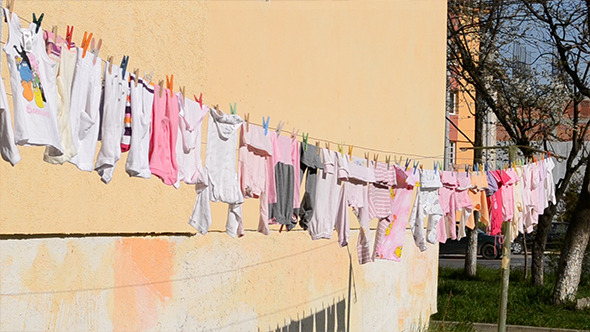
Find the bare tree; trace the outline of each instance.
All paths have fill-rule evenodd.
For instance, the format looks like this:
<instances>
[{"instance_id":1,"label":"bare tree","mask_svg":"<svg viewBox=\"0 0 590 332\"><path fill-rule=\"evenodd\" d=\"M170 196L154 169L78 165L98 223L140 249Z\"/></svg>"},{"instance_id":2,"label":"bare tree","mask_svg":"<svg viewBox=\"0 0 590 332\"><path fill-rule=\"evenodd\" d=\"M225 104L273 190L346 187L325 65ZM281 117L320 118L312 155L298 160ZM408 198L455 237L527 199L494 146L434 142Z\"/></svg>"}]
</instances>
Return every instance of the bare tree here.
<instances>
[{"instance_id":1,"label":"bare tree","mask_svg":"<svg viewBox=\"0 0 590 332\"><path fill-rule=\"evenodd\" d=\"M555 59L558 67L580 95L590 99L590 64L588 60L590 56L590 0L581 1L567 0L561 1L540 1L536 3L524 2L527 9L537 20L544 33L541 37L547 39L555 49ZM586 168L579 198L570 221L561 253L553 298L556 303L563 303L575 299L582 270L582 261L590 236L590 166ZM573 127L571 131L573 150L584 150L584 143L590 122L581 120L576 102L574 109ZM567 161L568 167L578 168L581 163L587 163L587 157L577 164L571 154ZM558 186L558 190L566 191Z\"/></svg>"}]
</instances>

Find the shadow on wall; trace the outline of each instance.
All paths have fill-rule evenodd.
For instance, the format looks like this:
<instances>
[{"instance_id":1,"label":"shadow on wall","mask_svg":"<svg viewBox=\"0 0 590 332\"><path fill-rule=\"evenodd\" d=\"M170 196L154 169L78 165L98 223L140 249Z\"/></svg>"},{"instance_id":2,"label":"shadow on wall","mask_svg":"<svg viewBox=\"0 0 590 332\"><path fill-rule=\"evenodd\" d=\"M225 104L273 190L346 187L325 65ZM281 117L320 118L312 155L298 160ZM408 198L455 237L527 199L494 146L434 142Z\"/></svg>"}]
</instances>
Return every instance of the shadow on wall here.
<instances>
[{"instance_id":1,"label":"shadow on wall","mask_svg":"<svg viewBox=\"0 0 590 332\"><path fill-rule=\"evenodd\" d=\"M346 332L345 321L346 323L346 302L344 299L309 315L305 316L305 312L302 318L288 322L286 320L283 326L278 326L273 329L269 327L268 331L275 332L304 332L308 331L327 332ZM259 328L259 331L266 331L265 329Z\"/></svg>"}]
</instances>

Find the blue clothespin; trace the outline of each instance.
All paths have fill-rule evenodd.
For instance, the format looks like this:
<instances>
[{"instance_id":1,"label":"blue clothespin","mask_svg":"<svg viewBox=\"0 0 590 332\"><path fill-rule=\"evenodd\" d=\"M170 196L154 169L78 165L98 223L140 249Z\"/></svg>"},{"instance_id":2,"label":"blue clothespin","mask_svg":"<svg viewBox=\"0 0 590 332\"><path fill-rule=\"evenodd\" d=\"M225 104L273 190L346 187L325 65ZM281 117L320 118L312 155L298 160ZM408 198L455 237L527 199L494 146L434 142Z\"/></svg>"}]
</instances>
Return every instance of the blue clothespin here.
<instances>
[{"instance_id":1,"label":"blue clothespin","mask_svg":"<svg viewBox=\"0 0 590 332\"><path fill-rule=\"evenodd\" d=\"M408 158L407 157L405 164L405 170L407 171L411 160Z\"/></svg>"},{"instance_id":2,"label":"blue clothespin","mask_svg":"<svg viewBox=\"0 0 590 332\"><path fill-rule=\"evenodd\" d=\"M125 54L122 59L120 67L122 71L122 77L124 80L127 67L129 60L129 56L125 56Z\"/></svg>"},{"instance_id":3,"label":"blue clothespin","mask_svg":"<svg viewBox=\"0 0 590 332\"><path fill-rule=\"evenodd\" d=\"M413 164L413 173L415 174L417 169L419 165L419 161L415 161Z\"/></svg>"},{"instance_id":4,"label":"blue clothespin","mask_svg":"<svg viewBox=\"0 0 590 332\"><path fill-rule=\"evenodd\" d=\"M434 161L434 166L433 166L435 173L436 174L437 174L439 162L438 161Z\"/></svg>"},{"instance_id":5,"label":"blue clothespin","mask_svg":"<svg viewBox=\"0 0 590 332\"><path fill-rule=\"evenodd\" d=\"M269 124L270 120L270 116L268 116L265 122L265 118L263 116L263 127L265 132L265 136L268 135Z\"/></svg>"},{"instance_id":6,"label":"blue clothespin","mask_svg":"<svg viewBox=\"0 0 590 332\"><path fill-rule=\"evenodd\" d=\"M39 31L40 26L44 16L44 13L42 13L39 17L38 19L35 14L35 13L32 14L33 18L33 23L36 24L36 33L40 32ZM57 38L56 36L55 38Z\"/></svg>"},{"instance_id":7,"label":"blue clothespin","mask_svg":"<svg viewBox=\"0 0 590 332\"><path fill-rule=\"evenodd\" d=\"M302 133L302 134L303 145L304 151L307 151L307 149L309 133Z\"/></svg>"},{"instance_id":8,"label":"blue clothespin","mask_svg":"<svg viewBox=\"0 0 590 332\"><path fill-rule=\"evenodd\" d=\"M230 102L230 113L232 114L236 114L237 112L237 104L235 101L233 105Z\"/></svg>"}]
</instances>

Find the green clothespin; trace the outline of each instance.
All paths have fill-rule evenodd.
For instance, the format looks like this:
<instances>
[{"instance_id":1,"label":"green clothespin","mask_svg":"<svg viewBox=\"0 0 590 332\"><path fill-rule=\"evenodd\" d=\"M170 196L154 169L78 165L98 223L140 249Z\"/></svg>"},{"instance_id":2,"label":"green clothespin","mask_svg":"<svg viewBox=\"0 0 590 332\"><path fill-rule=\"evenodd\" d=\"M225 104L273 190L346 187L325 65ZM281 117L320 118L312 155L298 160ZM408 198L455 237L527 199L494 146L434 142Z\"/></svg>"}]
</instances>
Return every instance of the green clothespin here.
<instances>
[{"instance_id":1,"label":"green clothespin","mask_svg":"<svg viewBox=\"0 0 590 332\"><path fill-rule=\"evenodd\" d=\"M307 151L307 149L309 133L302 133L302 138L304 146L304 151Z\"/></svg>"},{"instance_id":2,"label":"green clothespin","mask_svg":"<svg viewBox=\"0 0 590 332\"><path fill-rule=\"evenodd\" d=\"M237 104L235 101L233 105L230 102L230 112L233 116L233 114L237 114Z\"/></svg>"}]
</instances>

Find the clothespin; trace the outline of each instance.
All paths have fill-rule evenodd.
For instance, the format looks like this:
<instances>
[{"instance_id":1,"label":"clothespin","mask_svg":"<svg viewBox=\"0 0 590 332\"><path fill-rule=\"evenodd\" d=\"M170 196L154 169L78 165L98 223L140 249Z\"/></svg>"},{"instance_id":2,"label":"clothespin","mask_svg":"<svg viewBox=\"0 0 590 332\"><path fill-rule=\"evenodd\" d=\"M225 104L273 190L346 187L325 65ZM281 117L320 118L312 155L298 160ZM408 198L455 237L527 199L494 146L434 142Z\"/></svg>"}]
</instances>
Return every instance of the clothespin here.
<instances>
[{"instance_id":1,"label":"clothespin","mask_svg":"<svg viewBox=\"0 0 590 332\"><path fill-rule=\"evenodd\" d=\"M91 42L91 52L94 56L93 59L93 64L96 64L96 61L102 45L102 39L99 39L97 43L97 45L95 48L94 41L94 37Z\"/></svg>"},{"instance_id":2,"label":"clothespin","mask_svg":"<svg viewBox=\"0 0 590 332\"><path fill-rule=\"evenodd\" d=\"M139 69L136 68L134 71L134 75L135 87L139 86L138 85L139 77Z\"/></svg>"},{"instance_id":3,"label":"clothespin","mask_svg":"<svg viewBox=\"0 0 590 332\"><path fill-rule=\"evenodd\" d=\"M366 152L364 154L366 160L367 166L368 168L369 166L369 154L370 153Z\"/></svg>"},{"instance_id":4,"label":"clothespin","mask_svg":"<svg viewBox=\"0 0 590 332\"><path fill-rule=\"evenodd\" d=\"M419 161L415 161L414 163L413 161L413 173L415 174L417 169L419 165Z\"/></svg>"},{"instance_id":5,"label":"clothespin","mask_svg":"<svg viewBox=\"0 0 590 332\"><path fill-rule=\"evenodd\" d=\"M52 28L53 40L54 44L57 40L58 27L55 24Z\"/></svg>"},{"instance_id":6,"label":"clothespin","mask_svg":"<svg viewBox=\"0 0 590 332\"><path fill-rule=\"evenodd\" d=\"M342 144L338 143L340 144L337 144L337 148L338 152L342 154L343 152L343 148Z\"/></svg>"},{"instance_id":7,"label":"clothespin","mask_svg":"<svg viewBox=\"0 0 590 332\"><path fill-rule=\"evenodd\" d=\"M304 151L307 151L307 149L309 133L302 133L302 138Z\"/></svg>"},{"instance_id":8,"label":"clothespin","mask_svg":"<svg viewBox=\"0 0 590 332\"><path fill-rule=\"evenodd\" d=\"M219 110L219 107L217 103L215 106L214 104L214 108L217 112L219 116L220 114L220 117L223 113L223 112Z\"/></svg>"},{"instance_id":9,"label":"clothespin","mask_svg":"<svg viewBox=\"0 0 590 332\"><path fill-rule=\"evenodd\" d=\"M469 170L469 165L467 164L465 164L465 168L466 178L468 176Z\"/></svg>"},{"instance_id":10,"label":"clothespin","mask_svg":"<svg viewBox=\"0 0 590 332\"><path fill-rule=\"evenodd\" d=\"M276 130L277 136L280 135L280 134L285 123L283 121L279 121L278 126L277 124L277 128Z\"/></svg>"},{"instance_id":11,"label":"clothespin","mask_svg":"<svg viewBox=\"0 0 590 332\"><path fill-rule=\"evenodd\" d=\"M297 132L294 127L291 133L291 138L296 138L297 134L298 136L299 131L297 128Z\"/></svg>"},{"instance_id":12,"label":"clothespin","mask_svg":"<svg viewBox=\"0 0 590 332\"><path fill-rule=\"evenodd\" d=\"M145 71L144 74L144 79L146 83L147 84L149 85L151 83L153 74L153 69L148 75Z\"/></svg>"},{"instance_id":13,"label":"clothespin","mask_svg":"<svg viewBox=\"0 0 590 332\"><path fill-rule=\"evenodd\" d=\"M423 164L420 164L419 167L422 172L423 170Z\"/></svg>"},{"instance_id":14,"label":"clothespin","mask_svg":"<svg viewBox=\"0 0 590 332\"><path fill-rule=\"evenodd\" d=\"M320 152L320 148L319 145L320 145L319 141L316 141L316 152L319 157Z\"/></svg>"},{"instance_id":15,"label":"clothespin","mask_svg":"<svg viewBox=\"0 0 590 332\"><path fill-rule=\"evenodd\" d=\"M387 164L387 168L389 171L390 163L390 157L388 154L385 159L385 160Z\"/></svg>"},{"instance_id":16,"label":"clothespin","mask_svg":"<svg viewBox=\"0 0 590 332\"><path fill-rule=\"evenodd\" d=\"M434 161L433 163L433 167L435 174L437 173L438 165L438 161Z\"/></svg>"},{"instance_id":17,"label":"clothespin","mask_svg":"<svg viewBox=\"0 0 590 332\"><path fill-rule=\"evenodd\" d=\"M160 80L158 84L160 89L159 90L159 97L162 98L162 93L164 89L164 80Z\"/></svg>"},{"instance_id":18,"label":"clothespin","mask_svg":"<svg viewBox=\"0 0 590 332\"><path fill-rule=\"evenodd\" d=\"M68 25L67 28L66 37L66 41L68 49L69 50L71 49L72 41L72 39L74 27Z\"/></svg>"},{"instance_id":19,"label":"clothespin","mask_svg":"<svg viewBox=\"0 0 590 332\"><path fill-rule=\"evenodd\" d=\"M405 170L407 171L409 167L410 163L410 159L408 158L406 158L405 166Z\"/></svg>"},{"instance_id":20,"label":"clothespin","mask_svg":"<svg viewBox=\"0 0 590 332\"><path fill-rule=\"evenodd\" d=\"M9 9L9 13L11 16L14 10L14 4L15 0L7 0L7 8Z\"/></svg>"},{"instance_id":21,"label":"clothespin","mask_svg":"<svg viewBox=\"0 0 590 332\"><path fill-rule=\"evenodd\" d=\"M185 91L185 86L180 86L179 88L179 92L182 94L183 98L186 96Z\"/></svg>"},{"instance_id":22,"label":"clothespin","mask_svg":"<svg viewBox=\"0 0 590 332\"><path fill-rule=\"evenodd\" d=\"M265 136L268 135L269 124L270 120L270 116L268 116L265 122L265 118L263 116L262 125L263 123L263 128L265 132Z\"/></svg>"},{"instance_id":23,"label":"clothespin","mask_svg":"<svg viewBox=\"0 0 590 332\"><path fill-rule=\"evenodd\" d=\"M235 101L233 105L230 103L230 114L236 114L237 112L237 104Z\"/></svg>"},{"instance_id":24,"label":"clothespin","mask_svg":"<svg viewBox=\"0 0 590 332\"><path fill-rule=\"evenodd\" d=\"M109 64L109 74L112 74L112 68L113 56L109 56L107 59L107 61Z\"/></svg>"},{"instance_id":25,"label":"clothespin","mask_svg":"<svg viewBox=\"0 0 590 332\"><path fill-rule=\"evenodd\" d=\"M552 156L552 155L551 151L548 151L547 154L548 154L548 158L551 158Z\"/></svg>"},{"instance_id":26,"label":"clothespin","mask_svg":"<svg viewBox=\"0 0 590 332\"><path fill-rule=\"evenodd\" d=\"M83 51L82 56L84 58L87 52L88 47L90 46L90 42L92 38L93 34L93 33L88 34L88 33L89 32L85 31L83 39L80 47L81 47Z\"/></svg>"},{"instance_id":27,"label":"clothespin","mask_svg":"<svg viewBox=\"0 0 590 332\"><path fill-rule=\"evenodd\" d=\"M246 124L246 130L248 133L249 129L249 113L246 113L244 117Z\"/></svg>"},{"instance_id":28,"label":"clothespin","mask_svg":"<svg viewBox=\"0 0 590 332\"><path fill-rule=\"evenodd\" d=\"M331 143L327 142L325 144L326 149L329 151L330 151L330 144Z\"/></svg>"},{"instance_id":29,"label":"clothespin","mask_svg":"<svg viewBox=\"0 0 590 332\"><path fill-rule=\"evenodd\" d=\"M34 12L32 15L33 16L33 20L32 22L36 24L36 33L40 32L39 31L40 26L41 28L41 23L43 19L44 15L42 12L38 19L36 16Z\"/></svg>"},{"instance_id":30,"label":"clothespin","mask_svg":"<svg viewBox=\"0 0 590 332\"><path fill-rule=\"evenodd\" d=\"M201 92L200 95L198 99L197 98L195 94L194 97L197 102L198 102L202 110L203 105L202 107L202 103L203 97Z\"/></svg>"},{"instance_id":31,"label":"clothespin","mask_svg":"<svg viewBox=\"0 0 590 332\"><path fill-rule=\"evenodd\" d=\"M172 73L169 78L168 74L167 76L166 74L166 82L167 88L170 92L170 97L172 97L173 91L173 79L174 77Z\"/></svg>"},{"instance_id":32,"label":"clothespin","mask_svg":"<svg viewBox=\"0 0 590 332\"><path fill-rule=\"evenodd\" d=\"M122 71L122 78L126 77L125 76L126 71L129 61L129 56L125 56L125 54L122 59L120 67Z\"/></svg>"},{"instance_id":33,"label":"clothespin","mask_svg":"<svg viewBox=\"0 0 590 332\"><path fill-rule=\"evenodd\" d=\"M374 154L373 160L374 162L374 168L377 168L378 159L379 155L378 154Z\"/></svg>"}]
</instances>

